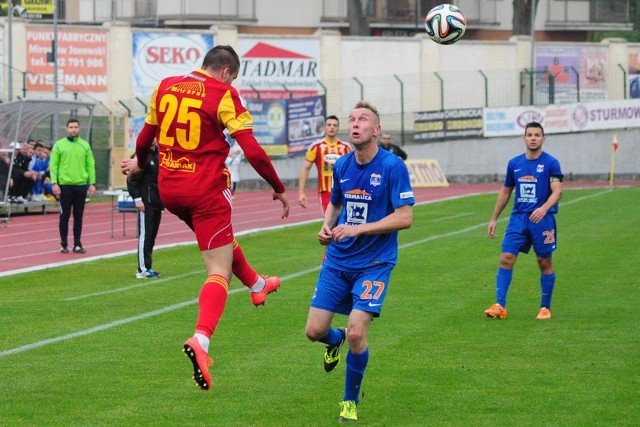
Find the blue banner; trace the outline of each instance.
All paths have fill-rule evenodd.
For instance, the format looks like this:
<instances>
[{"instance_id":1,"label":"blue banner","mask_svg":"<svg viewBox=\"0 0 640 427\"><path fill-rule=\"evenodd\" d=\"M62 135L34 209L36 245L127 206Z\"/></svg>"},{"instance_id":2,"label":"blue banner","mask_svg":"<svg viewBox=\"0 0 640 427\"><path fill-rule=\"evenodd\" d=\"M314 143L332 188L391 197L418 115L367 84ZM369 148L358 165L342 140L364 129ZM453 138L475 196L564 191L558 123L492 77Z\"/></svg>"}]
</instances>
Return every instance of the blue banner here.
<instances>
[{"instance_id":1,"label":"blue banner","mask_svg":"<svg viewBox=\"0 0 640 427\"><path fill-rule=\"evenodd\" d=\"M324 137L325 116L326 110L326 99L324 95L297 99L265 100L245 100L248 109L252 116L254 125L253 134L271 158L282 158L304 154L310 144Z\"/></svg>"},{"instance_id":2,"label":"blue banner","mask_svg":"<svg viewBox=\"0 0 640 427\"><path fill-rule=\"evenodd\" d=\"M287 157L288 153L287 144L286 107L287 100L245 100L247 107L253 119L253 134L270 157Z\"/></svg>"},{"instance_id":3,"label":"blue banner","mask_svg":"<svg viewBox=\"0 0 640 427\"><path fill-rule=\"evenodd\" d=\"M287 100L287 107L288 143L289 143L288 152L289 156L303 155L312 143L324 137L325 130L326 108L326 97L323 95Z\"/></svg>"}]
</instances>

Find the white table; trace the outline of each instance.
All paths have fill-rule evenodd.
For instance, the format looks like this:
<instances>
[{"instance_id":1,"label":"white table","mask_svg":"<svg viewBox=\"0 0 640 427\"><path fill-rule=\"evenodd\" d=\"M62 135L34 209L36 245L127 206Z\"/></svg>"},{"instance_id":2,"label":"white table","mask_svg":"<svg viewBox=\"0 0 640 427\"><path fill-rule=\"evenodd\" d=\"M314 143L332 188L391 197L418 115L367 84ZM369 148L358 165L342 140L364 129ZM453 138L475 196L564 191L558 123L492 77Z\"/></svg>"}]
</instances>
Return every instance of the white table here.
<instances>
[{"instance_id":1,"label":"white table","mask_svg":"<svg viewBox=\"0 0 640 427\"><path fill-rule=\"evenodd\" d=\"M125 219L127 213L137 213L137 208L133 207L134 208L125 207L119 208L118 202L121 195L125 202L129 195L128 191L119 189L117 190L107 190L102 193L106 196L111 196L111 237L114 238L114 218L116 211L122 214L122 235L125 236L126 234L126 226Z\"/></svg>"}]
</instances>

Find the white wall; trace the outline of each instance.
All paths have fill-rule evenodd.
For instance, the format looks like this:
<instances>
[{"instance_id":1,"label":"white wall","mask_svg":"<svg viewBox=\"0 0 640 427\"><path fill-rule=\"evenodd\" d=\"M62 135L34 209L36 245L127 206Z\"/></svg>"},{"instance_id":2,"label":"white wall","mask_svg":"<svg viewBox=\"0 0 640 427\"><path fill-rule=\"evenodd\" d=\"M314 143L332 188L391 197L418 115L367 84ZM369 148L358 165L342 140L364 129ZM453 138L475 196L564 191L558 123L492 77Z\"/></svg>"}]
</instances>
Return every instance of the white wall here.
<instances>
[{"instance_id":1,"label":"white wall","mask_svg":"<svg viewBox=\"0 0 640 427\"><path fill-rule=\"evenodd\" d=\"M256 6L256 14L258 25L273 27L292 27L311 28L319 26L322 13L322 1L318 0L259 0L255 2Z\"/></svg>"}]
</instances>

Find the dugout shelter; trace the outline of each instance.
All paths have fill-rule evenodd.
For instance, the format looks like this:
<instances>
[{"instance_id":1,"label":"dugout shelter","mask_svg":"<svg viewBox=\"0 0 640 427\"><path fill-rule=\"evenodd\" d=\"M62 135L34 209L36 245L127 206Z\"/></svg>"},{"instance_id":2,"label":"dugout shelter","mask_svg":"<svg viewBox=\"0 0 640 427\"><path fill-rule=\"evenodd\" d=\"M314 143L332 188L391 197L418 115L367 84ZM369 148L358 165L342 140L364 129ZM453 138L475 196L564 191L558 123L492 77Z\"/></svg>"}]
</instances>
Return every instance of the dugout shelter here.
<instances>
[{"instance_id":1,"label":"dugout shelter","mask_svg":"<svg viewBox=\"0 0 640 427\"><path fill-rule=\"evenodd\" d=\"M43 121L51 117L62 113L77 112L84 110L83 115L88 114L88 124L82 128L88 135L92 125L94 102L54 99L23 99L16 101L0 104L0 156L9 159L8 167L0 167L0 208L0 220L6 224L10 218L12 209L28 209L32 207L42 207L44 213L46 201L40 202L32 202L25 204L13 204L8 202L9 185L16 151L10 144L14 141L26 141L31 135L34 129ZM86 135L82 138L88 139Z\"/></svg>"}]
</instances>

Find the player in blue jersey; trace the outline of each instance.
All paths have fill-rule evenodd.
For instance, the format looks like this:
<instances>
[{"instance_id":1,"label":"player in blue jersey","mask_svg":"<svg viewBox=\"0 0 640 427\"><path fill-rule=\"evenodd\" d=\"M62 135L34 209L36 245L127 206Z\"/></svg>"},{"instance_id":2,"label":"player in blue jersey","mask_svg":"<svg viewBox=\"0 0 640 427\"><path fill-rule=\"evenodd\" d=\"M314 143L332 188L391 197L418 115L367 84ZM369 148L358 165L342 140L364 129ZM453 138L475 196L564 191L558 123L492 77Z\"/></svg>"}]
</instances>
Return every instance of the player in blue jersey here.
<instances>
[{"instance_id":1,"label":"player in blue jersey","mask_svg":"<svg viewBox=\"0 0 640 427\"><path fill-rule=\"evenodd\" d=\"M537 319L543 320L551 318L551 299L555 283L555 274L551 257L556 248L557 232L555 215L558 211L558 203L561 197L563 174L558 160L541 149L545 139L543 125L535 122L526 124L524 138L526 152L509 160L504 185L499 193L491 219L488 226L488 235L492 240L495 236L496 224L499 216L507 204L514 189L515 193L514 205L502 243L502 249L496 281L496 303L483 312L487 317L501 319L507 317L506 299L512 276L513 268L520 252L527 253L533 245L541 273L540 280L542 297Z\"/></svg>"},{"instance_id":2,"label":"player in blue jersey","mask_svg":"<svg viewBox=\"0 0 640 427\"><path fill-rule=\"evenodd\" d=\"M373 318L379 316L388 289L391 273L396 263L398 250L397 235L399 230L409 228L412 223L412 207L415 202L407 168L401 159L395 155L378 147L376 139L382 130L377 109L365 102L359 102L349 116L349 135L354 151L339 158L334 165L332 193L318 237L319 242L326 247L326 258L319 275L311 302L306 329L308 339L325 343L324 370L332 372L340 361L340 349L346 339L349 348L346 360L346 376L344 397L340 407L340 421L356 421L360 387L369 356L367 339L369 326ZM348 316L347 328L332 328L331 323L335 312Z\"/></svg>"}]
</instances>

